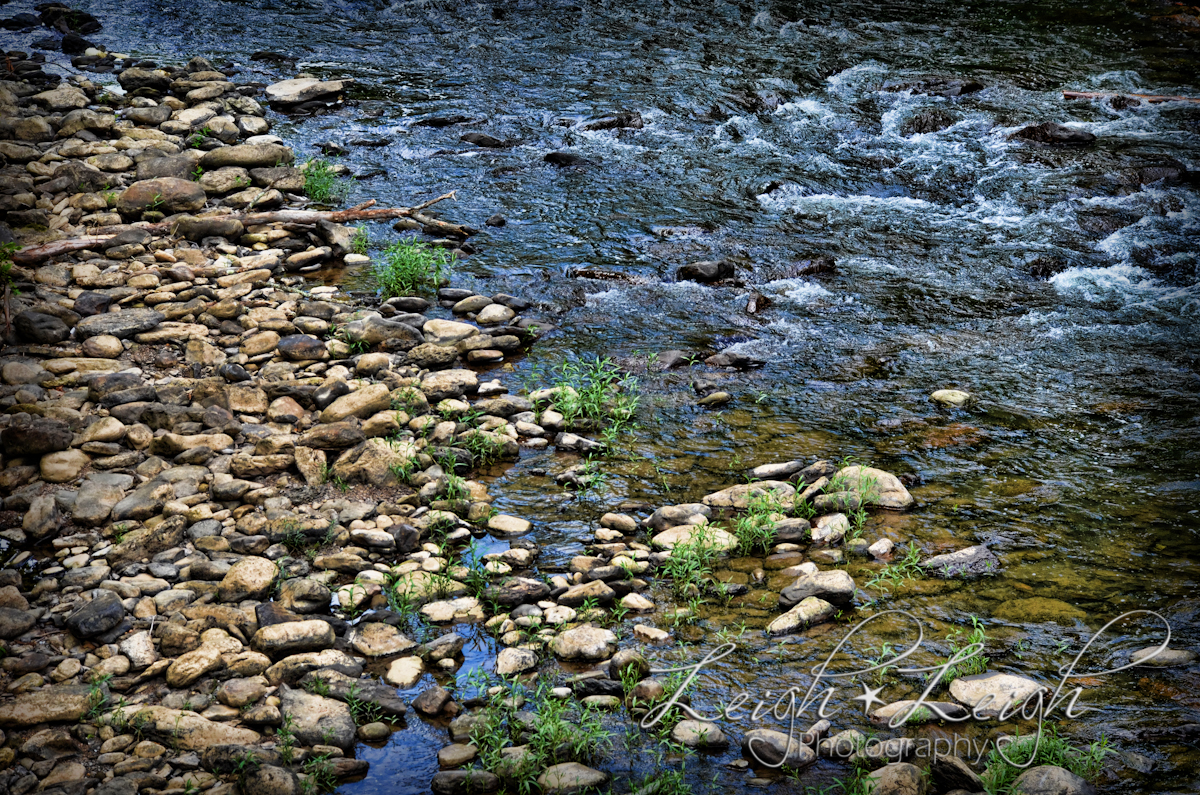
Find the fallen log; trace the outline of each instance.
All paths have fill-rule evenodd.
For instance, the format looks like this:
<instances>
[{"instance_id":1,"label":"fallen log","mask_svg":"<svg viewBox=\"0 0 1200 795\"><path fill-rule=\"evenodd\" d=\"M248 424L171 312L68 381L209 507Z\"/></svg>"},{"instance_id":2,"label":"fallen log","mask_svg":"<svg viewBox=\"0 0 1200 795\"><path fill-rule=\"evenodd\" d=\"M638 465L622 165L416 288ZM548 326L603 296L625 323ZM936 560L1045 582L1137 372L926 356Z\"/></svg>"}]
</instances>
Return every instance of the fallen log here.
<instances>
[{"instance_id":1,"label":"fallen log","mask_svg":"<svg viewBox=\"0 0 1200 795\"><path fill-rule=\"evenodd\" d=\"M345 210L335 211L283 210L248 213L233 213L225 217L240 221L246 226L274 224L291 224L312 226L321 221L340 223L385 220L408 217L420 223L427 231L454 236L464 239L477 232L473 228L434 219L421 211L441 201L456 197L452 191L412 207L392 208L373 208L373 200ZM97 228L97 234L79 238L65 239L38 246L27 247L16 252L13 257L14 263L20 265L35 265L57 256L99 246L129 226ZM176 223L172 220L138 227L154 235L173 234ZM112 234L102 234L112 229Z\"/></svg>"},{"instance_id":2,"label":"fallen log","mask_svg":"<svg viewBox=\"0 0 1200 795\"><path fill-rule=\"evenodd\" d=\"M1136 99L1152 104L1174 101L1196 103L1200 103L1200 98L1178 96L1115 92L1087 92L1062 90L1064 99L1099 99L1117 97Z\"/></svg>"}]
</instances>

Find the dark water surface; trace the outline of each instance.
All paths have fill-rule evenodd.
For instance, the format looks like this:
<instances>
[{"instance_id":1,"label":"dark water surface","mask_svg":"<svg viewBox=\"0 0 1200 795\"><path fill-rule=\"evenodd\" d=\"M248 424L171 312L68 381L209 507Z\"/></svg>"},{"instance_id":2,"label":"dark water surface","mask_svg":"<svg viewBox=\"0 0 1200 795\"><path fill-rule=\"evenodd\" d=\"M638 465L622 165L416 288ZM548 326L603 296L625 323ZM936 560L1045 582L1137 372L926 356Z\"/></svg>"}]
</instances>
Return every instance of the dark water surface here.
<instances>
[{"instance_id":1,"label":"dark water surface","mask_svg":"<svg viewBox=\"0 0 1200 795\"><path fill-rule=\"evenodd\" d=\"M531 470L557 471L577 461L560 453L527 453L492 486L499 508L537 521L543 573L564 565L590 538L599 515L626 499L655 505L696 500L757 464L793 458L847 457L922 478L914 513L871 517L865 538L888 537L931 553L987 541L1005 564L1001 575L972 585L919 582L894 602L931 624L930 660L946 651L942 638L976 614L988 628L993 667L1056 683L1055 670L1102 624L1128 609L1155 609L1171 618L1175 647L1195 648L1200 517L1200 300L1198 195L1194 185L1139 184L1130 171L1169 156L1200 170L1200 104L1172 103L1115 110L1103 102L1065 102L1061 89L1199 95L1196 44L1123 2L889 3L366 3L136 2L79 2L107 26L93 38L115 50L171 62L200 54L240 65L240 79L278 80L295 75L248 58L257 49L294 54L300 71L358 80L350 106L328 116L277 120L275 132L304 151L315 141L388 137L383 148L351 147L350 168L389 172L359 185L350 198L400 206L454 189L459 197L441 215L479 227L496 211L510 222L473 240L480 253L460 263L455 282L531 298L559 328L502 378L514 389L572 356L609 354L643 377L641 425L630 445L638 460L612 462L600 492L577 498ZM1164 673L1145 669L1098 678L1083 700L1099 710L1061 727L1079 742L1105 736L1158 765L1147 775L1114 756L1100 782L1106 792L1200 792L1196 740L1151 741L1143 730L1200 722L1200 672L1193 666ZM672 633L685 643L660 659L696 661L742 620L741 650L699 681L694 702L710 708L741 688L757 693L801 683L842 633L841 626L780 646L758 631L777 612L746 601ZM359 749L373 763L368 779L342 787L345 793L426 792L446 733L413 714L385 749ZM723 412L695 408L689 372L645 373L648 353L676 348L712 353L730 346L766 364L748 373L706 373L736 398ZM1099 135L1095 147L1066 150L1024 146L1007 139L1019 127L1050 119ZM687 261L734 257L746 288L711 288L670 278ZM737 748L686 762L695 786L744 787L749 774L726 767ZM931 75L978 79L985 90L951 99L881 88ZM616 792L658 763L614 739L615 753L596 764L617 776ZM578 123L619 110L640 111L645 129L587 132ZM963 388L980 398L972 410L938 410L927 397L938 388ZM932 134L905 134L907 121L932 109L951 114L951 126ZM823 785L847 769L824 761L777 791ZM794 264L824 253L836 259L837 273L797 278ZM457 139L470 129L517 142L502 150L477 149ZM897 623L868 632L855 654L904 637ZM541 160L558 149L593 159L589 167L559 170ZM573 278L581 266L639 277L638 284ZM413 126L421 118L458 114L479 122L442 129ZM920 682L893 676L884 697L912 696ZM493 663L494 651L486 641L458 674ZM868 728L849 701L834 728ZM750 289L773 301L761 314L745 312ZM879 566L856 561L848 568L861 584ZM1049 619L1035 608L1061 603L1077 609ZM762 561L734 561L730 571L749 571ZM396 235L382 224L371 232L379 242ZM725 722L735 739L752 725ZM643 621L672 629L661 612Z\"/></svg>"}]
</instances>

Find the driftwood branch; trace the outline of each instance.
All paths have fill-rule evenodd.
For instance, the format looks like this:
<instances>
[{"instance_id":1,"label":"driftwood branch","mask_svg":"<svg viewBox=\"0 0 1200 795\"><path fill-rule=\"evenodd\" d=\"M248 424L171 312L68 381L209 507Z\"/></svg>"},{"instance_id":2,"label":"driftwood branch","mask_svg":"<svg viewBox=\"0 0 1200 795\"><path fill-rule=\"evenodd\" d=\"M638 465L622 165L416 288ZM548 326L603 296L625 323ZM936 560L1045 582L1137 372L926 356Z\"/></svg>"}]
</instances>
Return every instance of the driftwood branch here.
<instances>
[{"instance_id":1,"label":"driftwood branch","mask_svg":"<svg viewBox=\"0 0 1200 795\"><path fill-rule=\"evenodd\" d=\"M1122 97L1136 99L1152 104L1174 101L1196 103L1200 103L1200 98L1178 96L1115 92L1088 92L1063 90L1063 99L1099 99L1115 97Z\"/></svg>"},{"instance_id":2,"label":"driftwood branch","mask_svg":"<svg viewBox=\"0 0 1200 795\"><path fill-rule=\"evenodd\" d=\"M424 214L423 210L446 199L454 199L456 191L452 191L412 207L392 208L373 208L373 200L345 210L334 211L283 210L249 213L234 213L223 217L240 221L246 226L273 224L315 225L321 221L336 223L389 220L398 218L409 217L421 224L427 232L452 236L465 239L476 232L471 227L444 222ZM35 265L58 256L101 246L116 234L96 234L85 237L61 240L20 250L13 255L13 262L19 265ZM166 221L139 227L152 235L175 234L176 221ZM102 233L106 229L97 229Z\"/></svg>"}]
</instances>

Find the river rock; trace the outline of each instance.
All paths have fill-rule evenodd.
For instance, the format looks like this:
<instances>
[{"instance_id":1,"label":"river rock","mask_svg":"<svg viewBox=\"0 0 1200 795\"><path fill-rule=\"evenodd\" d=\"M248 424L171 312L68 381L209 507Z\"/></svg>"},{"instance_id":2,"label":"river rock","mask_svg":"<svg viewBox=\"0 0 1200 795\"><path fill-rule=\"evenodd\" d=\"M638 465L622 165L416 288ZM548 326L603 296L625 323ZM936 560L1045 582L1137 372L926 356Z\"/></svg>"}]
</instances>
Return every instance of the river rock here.
<instances>
[{"instance_id":1,"label":"river rock","mask_svg":"<svg viewBox=\"0 0 1200 795\"><path fill-rule=\"evenodd\" d=\"M172 687L179 688L188 687L202 677L224 667L222 656L224 652L221 648L215 645L201 645L200 647L181 655L173 661L167 670L166 677L167 684Z\"/></svg>"},{"instance_id":2,"label":"river rock","mask_svg":"<svg viewBox=\"0 0 1200 795\"><path fill-rule=\"evenodd\" d=\"M538 662L536 654L530 650L515 648L503 648L497 656L495 670L498 675L507 676L536 669Z\"/></svg>"},{"instance_id":3,"label":"river rock","mask_svg":"<svg viewBox=\"0 0 1200 795\"><path fill-rule=\"evenodd\" d=\"M0 727L25 727L48 723L69 722L78 722L93 706L93 690L91 686L57 685L33 692L19 695L13 700L0 704ZM107 697L107 688L102 685L100 689L101 694Z\"/></svg>"},{"instance_id":4,"label":"river rock","mask_svg":"<svg viewBox=\"0 0 1200 795\"><path fill-rule=\"evenodd\" d=\"M411 656L395 660L389 666L384 677L389 684L402 689L408 689L415 685L424 671L423 661L419 657Z\"/></svg>"},{"instance_id":5,"label":"river rock","mask_svg":"<svg viewBox=\"0 0 1200 795\"><path fill-rule=\"evenodd\" d=\"M397 472L409 468L417 455L416 446L409 440L392 441L379 438L372 438L342 453L332 467L333 475L349 483L360 482L378 486L394 486L400 483Z\"/></svg>"},{"instance_id":6,"label":"river rock","mask_svg":"<svg viewBox=\"0 0 1200 795\"><path fill-rule=\"evenodd\" d=\"M789 609L808 597L818 597L827 602L838 605L845 605L852 601L856 589L854 581L846 571L838 569L819 572L801 577L781 592L779 599L780 609Z\"/></svg>"},{"instance_id":7,"label":"river rock","mask_svg":"<svg viewBox=\"0 0 1200 795\"><path fill-rule=\"evenodd\" d=\"M281 713L292 716L295 736L297 741L307 746L318 744L332 745L347 751L353 747L356 735L356 727L348 707L340 701L330 698L326 698L284 685L279 691Z\"/></svg>"},{"instance_id":8,"label":"river rock","mask_svg":"<svg viewBox=\"0 0 1200 795\"><path fill-rule=\"evenodd\" d=\"M1002 710L1008 710L1011 715L1011 705L1019 705L1039 692L1049 692L1046 687L1030 679L1016 675L995 672L981 674L958 678L952 681L949 688L951 694L958 702L972 709L975 714L987 717L997 716Z\"/></svg>"},{"instance_id":9,"label":"river rock","mask_svg":"<svg viewBox=\"0 0 1200 795\"><path fill-rule=\"evenodd\" d=\"M417 644L404 635L399 629L388 624L377 622L367 622L357 626L347 634L347 641L354 650L368 657L381 657L399 654L414 648Z\"/></svg>"},{"instance_id":10,"label":"river rock","mask_svg":"<svg viewBox=\"0 0 1200 795\"><path fill-rule=\"evenodd\" d=\"M297 795L309 791L303 787L297 775L289 769L275 765L251 765L240 780L239 785L242 795Z\"/></svg>"},{"instance_id":11,"label":"river rock","mask_svg":"<svg viewBox=\"0 0 1200 795\"><path fill-rule=\"evenodd\" d=\"M320 418L321 423L334 423L353 417L365 419L391 406L390 388L385 383L374 383L340 397L322 411Z\"/></svg>"},{"instance_id":12,"label":"river rock","mask_svg":"<svg viewBox=\"0 0 1200 795\"><path fill-rule=\"evenodd\" d=\"M870 792L874 795L925 795L927 791L927 783L922 770L914 765L903 762L896 762L884 766L868 774L866 778L871 786Z\"/></svg>"},{"instance_id":13,"label":"river rock","mask_svg":"<svg viewBox=\"0 0 1200 795\"><path fill-rule=\"evenodd\" d=\"M993 613L994 617L1021 624L1036 623L1050 621L1070 626L1086 618L1086 612L1060 600L1043 597L1032 597L1025 599L1015 599L1004 602Z\"/></svg>"},{"instance_id":14,"label":"river rock","mask_svg":"<svg viewBox=\"0 0 1200 795\"><path fill-rule=\"evenodd\" d=\"M687 719L679 721L671 731L671 740L687 747L710 749L723 748L728 745L728 740L717 724L706 722Z\"/></svg>"},{"instance_id":15,"label":"river rock","mask_svg":"<svg viewBox=\"0 0 1200 795\"><path fill-rule=\"evenodd\" d=\"M777 767L781 766L796 769L807 767L816 761L816 755L812 749L801 743L798 736L794 738L785 733L767 729L753 729L745 733L742 744L742 750L745 757L763 764Z\"/></svg>"},{"instance_id":16,"label":"river rock","mask_svg":"<svg viewBox=\"0 0 1200 795\"><path fill-rule=\"evenodd\" d=\"M810 596L802 600L787 612L775 619L767 626L766 630L769 635L784 635L799 631L810 626L832 619L837 612L837 608L832 604L814 596Z\"/></svg>"},{"instance_id":17,"label":"river rock","mask_svg":"<svg viewBox=\"0 0 1200 795\"><path fill-rule=\"evenodd\" d=\"M213 171L227 167L239 167L249 169L261 167L271 167L281 164L290 164L294 158L291 148L277 144L240 144L240 145L220 147L206 152L200 160L198 165L206 171Z\"/></svg>"},{"instance_id":18,"label":"river rock","mask_svg":"<svg viewBox=\"0 0 1200 795\"><path fill-rule=\"evenodd\" d=\"M496 514L488 519L488 529L497 535L503 537L521 535L528 532L532 529L532 523L522 518L501 514Z\"/></svg>"},{"instance_id":19,"label":"river rock","mask_svg":"<svg viewBox=\"0 0 1200 795\"><path fill-rule=\"evenodd\" d=\"M274 83L265 89L265 97L271 105L287 107L317 100L330 100L334 99L354 81L350 80L320 81L314 78L295 78ZM256 165L269 165L266 163L260 163Z\"/></svg>"},{"instance_id":20,"label":"river rock","mask_svg":"<svg viewBox=\"0 0 1200 795\"><path fill-rule=\"evenodd\" d=\"M0 640L13 640L33 628L36 623L36 616L24 609L14 609L6 607L0 607Z\"/></svg>"},{"instance_id":21,"label":"river rock","mask_svg":"<svg viewBox=\"0 0 1200 795\"><path fill-rule=\"evenodd\" d=\"M1041 124L1028 126L1012 134L1009 138L1045 145L1083 145L1093 143L1096 139L1095 135L1086 131L1051 122L1046 122Z\"/></svg>"},{"instance_id":22,"label":"river rock","mask_svg":"<svg viewBox=\"0 0 1200 795\"><path fill-rule=\"evenodd\" d=\"M430 373L423 380L420 388L431 404L449 398L459 398L468 393L474 394L478 388L478 377L473 371L460 369L451 369Z\"/></svg>"},{"instance_id":23,"label":"river rock","mask_svg":"<svg viewBox=\"0 0 1200 795\"><path fill-rule=\"evenodd\" d=\"M25 341L42 344L56 344L65 340L70 336L70 329L67 324L57 317L50 315L27 310L16 315L13 319L13 325L20 336Z\"/></svg>"},{"instance_id":24,"label":"river rock","mask_svg":"<svg viewBox=\"0 0 1200 795\"><path fill-rule=\"evenodd\" d=\"M608 658L616 651L617 637L609 630L591 626L583 626L561 632L553 641L553 650L558 657L567 660L581 660L596 661Z\"/></svg>"},{"instance_id":25,"label":"river rock","mask_svg":"<svg viewBox=\"0 0 1200 795\"><path fill-rule=\"evenodd\" d=\"M932 759L930 765L930 772L933 784L938 792L949 792L955 790L961 790L972 793L985 791L986 787L982 780L963 760L956 756L939 754Z\"/></svg>"},{"instance_id":26,"label":"river rock","mask_svg":"<svg viewBox=\"0 0 1200 795\"><path fill-rule=\"evenodd\" d=\"M307 578L288 578L281 584L277 600L282 607L292 612L300 614L307 614L323 612L327 611L332 599L332 593L328 587L318 581Z\"/></svg>"},{"instance_id":27,"label":"river rock","mask_svg":"<svg viewBox=\"0 0 1200 795\"><path fill-rule=\"evenodd\" d=\"M163 313L150 309L141 309L133 308L114 313L107 313L85 318L78 323L75 328L76 337L81 340L94 336L107 335L121 339L126 339L136 334L148 331L155 328L167 318Z\"/></svg>"},{"instance_id":28,"label":"river rock","mask_svg":"<svg viewBox=\"0 0 1200 795\"><path fill-rule=\"evenodd\" d=\"M431 784L432 791L436 795L484 795L497 792L500 788L501 781L497 776L486 771L470 769L472 770L443 770L434 774Z\"/></svg>"},{"instance_id":29,"label":"river rock","mask_svg":"<svg viewBox=\"0 0 1200 795\"><path fill-rule=\"evenodd\" d=\"M546 795L566 795L596 788L604 784L609 779L607 774L593 769L576 762L565 762L548 767L538 778L536 783Z\"/></svg>"},{"instance_id":30,"label":"river rock","mask_svg":"<svg viewBox=\"0 0 1200 795\"><path fill-rule=\"evenodd\" d=\"M733 278L735 274L735 264L731 261L723 259L716 261L699 261L682 266L676 272L676 280L681 281L686 280L707 283Z\"/></svg>"},{"instance_id":31,"label":"river rock","mask_svg":"<svg viewBox=\"0 0 1200 795\"><path fill-rule=\"evenodd\" d=\"M1197 654L1191 650L1166 648L1160 651L1160 646L1154 646L1135 651L1130 656L1130 662L1136 665L1148 667L1172 667L1189 665L1197 660Z\"/></svg>"},{"instance_id":32,"label":"river rock","mask_svg":"<svg viewBox=\"0 0 1200 795\"><path fill-rule=\"evenodd\" d=\"M951 553L935 556L922 562L921 566L931 576L947 579L958 578L970 579L976 577L998 573L1000 569L1000 560L984 545L976 545Z\"/></svg>"},{"instance_id":33,"label":"river rock","mask_svg":"<svg viewBox=\"0 0 1200 795\"><path fill-rule=\"evenodd\" d=\"M669 550L680 544L695 545L702 545L710 549L726 552L736 549L739 543L736 536L720 528L708 525L692 525L688 524L670 528L652 537L652 543L656 546Z\"/></svg>"},{"instance_id":34,"label":"river rock","mask_svg":"<svg viewBox=\"0 0 1200 795\"><path fill-rule=\"evenodd\" d=\"M313 652L333 648L336 638L332 625L325 621L315 619L311 620L292 621L263 627L256 632L250 642L254 649L274 658L284 657L307 652Z\"/></svg>"},{"instance_id":35,"label":"river rock","mask_svg":"<svg viewBox=\"0 0 1200 795\"><path fill-rule=\"evenodd\" d=\"M1009 791L1013 795L1095 795L1096 789L1084 779L1063 768L1050 765L1044 765L1025 770L1013 783Z\"/></svg>"},{"instance_id":36,"label":"river rock","mask_svg":"<svg viewBox=\"0 0 1200 795\"><path fill-rule=\"evenodd\" d=\"M221 601L235 603L247 599L261 600L266 597L278 572L277 566L269 560L259 557L246 557L232 565L221 581L219 588L218 597Z\"/></svg>"},{"instance_id":37,"label":"river rock","mask_svg":"<svg viewBox=\"0 0 1200 795\"><path fill-rule=\"evenodd\" d=\"M598 579L572 586L565 592L558 596L557 600L560 604L572 607L579 607L589 600L594 600L596 604L603 606L611 604L615 598L615 592L603 581Z\"/></svg>"},{"instance_id":38,"label":"river rock","mask_svg":"<svg viewBox=\"0 0 1200 795\"><path fill-rule=\"evenodd\" d=\"M834 475L832 482L842 484L843 489L859 493L863 505L875 505L886 508L901 510L911 507L915 502L905 487L895 476L882 470L861 466L849 466L840 470Z\"/></svg>"},{"instance_id":39,"label":"river rock","mask_svg":"<svg viewBox=\"0 0 1200 795\"><path fill-rule=\"evenodd\" d=\"M143 706L136 711L146 716L149 729L157 735L169 738L173 748L186 751L202 751L218 745L256 746L262 738L257 732L227 723L212 721L190 712L171 709L159 706Z\"/></svg>"},{"instance_id":40,"label":"river rock","mask_svg":"<svg viewBox=\"0 0 1200 795\"><path fill-rule=\"evenodd\" d=\"M117 197L116 210L124 215L139 215L147 209L159 210L168 214L197 211L203 207L207 198L203 189L197 183L187 180L169 177L134 182Z\"/></svg>"},{"instance_id":41,"label":"river rock","mask_svg":"<svg viewBox=\"0 0 1200 795\"><path fill-rule=\"evenodd\" d=\"M795 487L789 483L781 481L763 481L736 485L705 496L702 501L704 505L719 508L734 508L742 510L749 508L752 502L763 500L771 500L789 508L795 493Z\"/></svg>"},{"instance_id":42,"label":"river rock","mask_svg":"<svg viewBox=\"0 0 1200 795\"><path fill-rule=\"evenodd\" d=\"M972 395L964 391L952 389L935 390L930 396L933 401L940 404L951 407L962 407L968 405L973 399Z\"/></svg>"},{"instance_id":43,"label":"river rock","mask_svg":"<svg viewBox=\"0 0 1200 795\"><path fill-rule=\"evenodd\" d=\"M37 459L48 453L67 450L75 437L67 423L60 420L45 418L34 418L27 421L14 423L0 431L0 440L3 444L6 455L10 458L22 458Z\"/></svg>"},{"instance_id":44,"label":"river rock","mask_svg":"<svg viewBox=\"0 0 1200 795\"><path fill-rule=\"evenodd\" d=\"M126 617L125 609L119 597L111 591L101 591L90 601L85 603L67 616L64 623L68 630L78 638L87 639L101 635L115 628Z\"/></svg>"}]
</instances>

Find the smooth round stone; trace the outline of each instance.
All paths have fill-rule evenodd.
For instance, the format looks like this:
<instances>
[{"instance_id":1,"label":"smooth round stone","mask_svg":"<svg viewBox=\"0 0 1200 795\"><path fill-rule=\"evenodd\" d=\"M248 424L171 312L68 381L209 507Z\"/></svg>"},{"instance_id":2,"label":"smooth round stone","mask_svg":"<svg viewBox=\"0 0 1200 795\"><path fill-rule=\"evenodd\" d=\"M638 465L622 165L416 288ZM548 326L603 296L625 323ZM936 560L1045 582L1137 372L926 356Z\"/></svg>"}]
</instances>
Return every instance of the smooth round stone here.
<instances>
[{"instance_id":1,"label":"smooth round stone","mask_svg":"<svg viewBox=\"0 0 1200 795\"><path fill-rule=\"evenodd\" d=\"M467 352L467 361L475 364L503 362L505 356L501 351L489 349L480 349Z\"/></svg>"},{"instance_id":2,"label":"smooth round stone","mask_svg":"<svg viewBox=\"0 0 1200 795\"><path fill-rule=\"evenodd\" d=\"M929 397L934 401L945 406L958 407L965 406L973 400L972 395L964 391L951 389L944 389L933 392Z\"/></svg>"},{"instance_id":3,"label":"smooth round stone","mask_svg":"<svg viewBox=\"0 0 1200 795\"><path fill-rule=\"evenodd\" d=\"M86 339L82 346L82 352L85 357L112 359L118 358L124 351L123 345L119 339L111 335L99 335Z\"/></svg>"},{"instance_id":4,"label":"smooth round stone","mask_svg":"<svg viewBox=\"0 0 1200 795\"><path fill-rule=\"evenodd\" d=\"M385 723L379 722L374 722L361 726L358 730L359 739L370 742L375 742L385 740L391 733L389 728Z\"/></svg>"}]
</instances>

